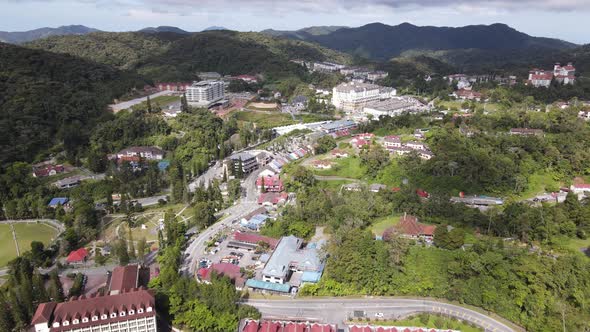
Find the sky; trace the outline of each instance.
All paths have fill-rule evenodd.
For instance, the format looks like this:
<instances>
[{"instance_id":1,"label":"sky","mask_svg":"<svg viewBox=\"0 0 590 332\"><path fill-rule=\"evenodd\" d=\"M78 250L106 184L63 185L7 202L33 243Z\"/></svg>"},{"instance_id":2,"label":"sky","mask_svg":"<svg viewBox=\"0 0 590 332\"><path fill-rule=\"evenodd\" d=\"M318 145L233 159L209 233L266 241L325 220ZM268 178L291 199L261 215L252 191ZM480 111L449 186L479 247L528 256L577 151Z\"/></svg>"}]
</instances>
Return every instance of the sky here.
<instances>
[{"instance_id":1,"label":"sky","mask_svg":"<svg viewBox=\"0 0 590 332\"><path fill-rule=\"evenodd\" d=\"M209 26L220 26L239 31L258 31L269 28L280 30L293 30L310 26L328 25L357 26L377 22L393 25L408 22L416 25L447 26L462 26L476 24L504 23L533 36L554 37L577 43L590 43L590 0L294 0L288 1L266 0L0 0L0 31L21 31L44 27L55 27L63 25L80 24L106 31L133 31L149 26L171 25L190 31L200 31Z\"/></svg>"}]
</instances>

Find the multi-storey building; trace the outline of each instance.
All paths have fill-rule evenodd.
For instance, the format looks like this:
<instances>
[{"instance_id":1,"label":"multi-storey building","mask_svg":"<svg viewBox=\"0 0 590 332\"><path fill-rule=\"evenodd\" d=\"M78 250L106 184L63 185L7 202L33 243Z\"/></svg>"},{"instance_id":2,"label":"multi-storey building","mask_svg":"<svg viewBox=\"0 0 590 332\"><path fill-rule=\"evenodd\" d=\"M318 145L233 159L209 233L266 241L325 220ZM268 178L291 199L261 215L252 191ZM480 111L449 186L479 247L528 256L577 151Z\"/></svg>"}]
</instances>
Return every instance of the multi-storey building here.
<instances>
[{"instance_id":1,"label":"multi-storey building","mask_svg":"<svg viewBox=\"0 0 590 332\"><path fill-rule=\"evenodd\" d=\"M200 107L208 107L212 104L224 98L224 83L221 81L210 80L208 81L194 82L191 86L186 89L186 96L188 104L194 105Z\"/></svg>"},{"instance_id":2,"label":"multi-storey building","mask_svg":"<svg viewBox=\"0 0 590 332\"><path fill-rule=\"evenodd\" d=\"M114 295L95 295L88 297L73 298L67 302L59 303L53 302L41 303L38 307L32 320L36 332L157 332L155 301L154 295L149 291L143 288L138 288Z\"/></svg>"},{"instance_id":3,"label":"multi-storey building","mask_svg":"<svg viewBox=\"0 0 590 332\"><path fill-rule=\"evenodd\" d=\"M559 62L554 65L554 70L553 74L556 80L561 83L564 84L574 84L575 80L575 72L576 70L570 61L566 66L561 66Z\"/></svg>"},{"instance_id":4,"label":"multi-storey building","mask_svg":"<svg viewBox=\"0 0 590 332\"><path fill-rule=\"evenodd\" d=\"M242 174L246 175L257 169L258 169L259 165L256 156L246 152L241 152L233 155L228 158L228 165L227 166L231 168L232 172L234 175L239 173L240 165L241 163L241 170Z\"/></svg>"},{"instance_id":5,"label":"multi-storey building","mask_svg":"<svg viewBox=\"0 0 590 332\"><path fill-rule=\"evenodd\" d=\"M332 103L337 108L349 112L361 110L370 102L386 99L388 99L396 95L396 89L372 84L353 82L341 84L334 88L333 91Z\"/></svg>"}]
</instances>

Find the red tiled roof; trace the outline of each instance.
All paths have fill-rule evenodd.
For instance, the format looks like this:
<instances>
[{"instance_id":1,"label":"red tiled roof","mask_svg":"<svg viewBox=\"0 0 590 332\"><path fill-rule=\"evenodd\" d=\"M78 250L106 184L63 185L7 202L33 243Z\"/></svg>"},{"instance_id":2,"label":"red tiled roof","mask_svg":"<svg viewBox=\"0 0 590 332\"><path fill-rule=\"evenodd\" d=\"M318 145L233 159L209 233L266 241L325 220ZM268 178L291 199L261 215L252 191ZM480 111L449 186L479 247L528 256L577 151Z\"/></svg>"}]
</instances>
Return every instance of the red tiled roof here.
<instances>
[{"instance_id":1,"label":"red tiled roof","mask_svg":"<svg viewBox=\"0 0 590 332\"><path fill-rule=\"evenodd\" d=\"M371 328L367 326L363 326L361 327L357 326L353 326L350 328L350 332L371 332Z\"/></svg>"},{"instance_id":2,"label":"red tiled roof","mask_svg":"<svg viewBox=\"0 0 590 332\"><path fill-rule=\"evenodd\" d=\"M392 135L388 136L387 136L383 139L387 142L398 142L402 139L398 136Z\"/></svg>"},{"instance_id":3,"label":"red tiled roof","mask_svg":"<svg viewBox=\"0 0 590 332\"><path fill-rule=\"evenodd\" d=\"M259 327L258 332L278 332L280 327L281 327L281 324L277 322L262 322Z\"/></svg>"},{"instance_id":4,"label":"red tiled roof","mask_svg":"<svg viewBox=\"0 0 590 332\"><path fill-rule=\"evenodd\" d=\"M50 302L46 303L42 303L38 306L31 323L33 325L40 323L49 322L51 319L52 314L57 304L57 303L53 302Z\"/></svg>"},{"instance_id":5,"label":"red tiled roof","mask_svg":"<svg viewBox=\"0 0 590 332\"><path fill-rule=\"evenodd\" d=\"M80 248L80 249L70 252L70 253L66 259L68 263L84 261L88 254L87 250L84 248Z\"/></svg>"},{"instance_id":6,"label":"red tiled roof","mask_svg":"<svg viewBox=\"0 0 590 332\"><path fill-rule=\"evenodd\" d=\"M573 186L574 188L585 189L590 189L590 184L574 184Z\"/></svg>"},{"instance_id":7,"label":"red tiled roof","mask_svg":"<svg viewBox=\"0 0 590 332\"><path fill-rule=\"evenodd\" d=\"M135 310L134 318L150 317L155 315L155 299L151 291L143 289L134 289L134 290L115 295L101 296L96 294L90 297L81 296L80 298L72 298L70 301L56 304L46 303L39 305L43 307L42 312L36 312L34 319L35 322L40 323L48 322L50 326L55 322L59 322L61 327L52 327L50 331L55 332L69 331L73 328L72 321L75 318L80 319L80 323L74 326L77 329L97 325L97 323L91 320L91 316L99 316L98 324L102 324L128 320L129 316L118 316L121 311ZM88 323L81 323L82 317L90 318ZM71 322L68 326L62 326L61 322L67 320ZM107 319L100 319L101 314L107 314ZM51 314L47 308L47 305L54 308ZM54 318L48 320L44 320L48 314ZM110 313L116 313L117 317L110 318ZM136 311L140 308L144 310L143 314ZM147 312L148 307L152 308L152 312Z\"/></svg>"},{"instance_id":8,"label":"red tiled roof","mask_svg":"<svg viewBox=\"0 0 590 332\"><path fill-rule=\"evenodd\" d=\"M336 332L331 325L325 324L316 324L318 323L311 325L310 332Z\"/></svg>"},{"instance_id":9,"label":"red tiled roof","mask_svg":"<svg viewBox=\"0 0 590 332\"><path fill-rule=\"evenodd\" d=\"M274 205L278 204L281 200L286 200L288 197L287 193L267 192L269 193L264 193L259 196L258 200L258 204L262 204L266 202L272 203Z\"/></svg>"},{"instance_id":10,"label":"red tiled roof","mask_svg":"<svg viewBox=\"0 0 590 332\"><path fill-rule=\"evenodd\" d=\"M216 263L209 268L199 269L199 274L203 280L209 280L211 277L211 271L215 271L218 275L223 276L228 276L231 280L235 280L241 277L240 267L238 265L227 263Z\"/></svg>"},{"instance_id":11,"label":"red tiled roof","mask_svg":"<svg viewBox=\"0 0 590 332\"><path fill-rule=\"evenodd\" d=\"M127 266L119 266L114 269L112 273L110 287L110 291L117 291L121 292L125 290L133 289L138 287L138 283L139 265L129 265Z\"/></svg>"},{"instance_id":12,"label":"red tiled roof","mask_svg":"<svg viewBox=\"0 0 590 332\"><path fill-rule=\"evenodd\" d=\"M414 216L407 215L400 218L400 222L394 228L399 232L406 235L417 236L422 235L433 236L436 226L432 225L426 225L418 222L417 218Z\"/></svg>"},{"instance_id":13,"label":"red tiled roof","mask_svg":"<svg viewBox=\"0 0 590 332\"><path fill-rule=\"evenodd\" d=\"M278 187L282 188L284 186L283 185L282 181L278 175L273 176L259 177L256 181L256 186L261 186L264 180L264 182L265 187Z\"/></svg>"},{"instance_id":14,"label":"red tiled roof","mask_svg":"<svg viewBox=\"0 0 590 332\"><path fill-rule=\"evenodd\" d=\"M233 236L236 241L253 244L257 244L259 242L263 242L267 243L274 249L278 243L279 241L275 239L268 237L263 236L256 234L249 233L235 232Z\"/></svg>"},{"instance_id":15,"label":"red tiled roof","mask_svg":"<svg viewBox=\"0 0 590 332\"><path fill-rule=\"evenodd\" d=\"M308 332L308 330L306 324L302 323L287 323L284 328L284 332Z\"/></svg>"},{"instance_id":16,"label":"red tiled roof","mask_svg":"<svg viewBox=\"0 0 590 332\"><path fill-rule=\"evenodd\" d=\"M242 330L242 332L257 332L258 330L258 322L251 320L246 324Z\"/></svg>"}]
</instances>

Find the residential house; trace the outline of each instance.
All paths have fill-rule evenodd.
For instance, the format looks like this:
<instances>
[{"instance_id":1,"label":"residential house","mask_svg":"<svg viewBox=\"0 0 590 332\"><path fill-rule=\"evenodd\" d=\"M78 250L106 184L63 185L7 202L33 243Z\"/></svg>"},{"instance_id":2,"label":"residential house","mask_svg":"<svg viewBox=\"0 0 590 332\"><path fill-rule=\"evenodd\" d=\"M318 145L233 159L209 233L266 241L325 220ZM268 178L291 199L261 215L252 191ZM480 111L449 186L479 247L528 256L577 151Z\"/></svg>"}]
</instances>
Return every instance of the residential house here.
<instances>
[{"instance_id":1,"label":"residential house","mask_svg":"<svg viewBox=\"0 0 590 332\"><path fill-rule=\"evenodd\" d=\"M338 158L345 158L349 156L348 152L344 151L346 150L337 149L333 149L331 153L333 157Z\"/></svg>"},{"instance_id":2,"label":"residential house","mask_svg":"<svg viewBox=\"0 0 590 332\"><path fill-rule=\"evenodd\" d=\"M590 184L582 183L575 183L570 186L570 191L579 196L586 196L586 193L590 193Z\"/></svg>"},{"instance_id":3,"label":"residential house","mask_svg":"<svg viewBox=\"0 0 590 332\"><path fill-rule=\"evenodd\" d=\"M66 171L65 167L62 165L56 165L47 164L37 167L33 167L33 177L44 177L56 175L62 173Z\"/></svg>"},{"instance_id":4,"label":"residential house","mask_svg":"<svg viewBox=\"0 0 590 332\"><path fill-rule=\"evenodd\" d=\"M134 146L122 150L117 153L117 158L121 159L130 158L129 161L135 161L137 157L142 158L148 160L160 160L164 158L165 152L161 149L156 147L146 146Z\"/></svg>"},{"instance_id":5,"label":"residential house","mask_svg":"<svg viewBox=\"0 0 590 332\"><path fill-rule=\"evenodd\" d=\"M472 90L462 89L456 90L458 91L453 92L453 96L456 98L464 100L470 100L481 101L483 97L484 96L480 93Z\"/></svg>"},{"instance_id":6,"label":"residential house","mask_svg":"<svg viewBox=\"0 0 590 332\"><path fill-rule=\"evenodd\" d=\"M410 141L406 143L405 146L414 150L427 150L427 146L424 143L416 141Z\"/></svg>"},{"instance_id":7,"label":"residential house","mask_svg":"<svg viewBox=\"0 0 590 332\"><path fill-rule=\"evenodd\" d=\"M155 84L158 91L186 91L187 88L191 86L191 83L185 82L159 82Z\"/></svg>"},{"instance_id":8,"label":"residential house","mask_svg":"<svg viewBox=\"0 0 590 332\"><path fill-rule=\"evenodd\" d=\"M108 286L109 291L109 295L115 295L130 291L139 287L140 268L139 265L129 265L125 266L119 266L115 267L111 274Z\"/></svg>"},{"instance_id":9,"label":"residential house","mask_svg":"<svg viewBox=\"0 0 590 332\"><path fill-rule=\"evenodd\" d=\"M391 135L385 137L383 142L383 146L387 149L393 148L397 148L402 147L401 138L398 136Z\"/></svg>"},{"instance_id":10,"label":"residential house","mask_svg":"<svg viewBox=\"0 0 590 332\"><path fill-rule=\"evenodd\" d=\"M371 184L369 187L369 189L371 192L378 193L378 192L387 188L385 185L381 184Z\"/></svg>"},{"instance_id":11,"label":"residential house","mask_svg":"<svg viewBox=\"0 0 590 332\"><path fill-rule=\"evenodd\" d=\"M327 160L314 160L312 163L313 167L317 169L331 169L332 167L332 162L331 162Z\"/></svg>"},{"instance_id":12,"label":"residential house","mask_svg":"<svg viewBox=\"0 0 590 332\"><path fill-rule=\"evenodd\" d=\"M263 187L265 192L282 192L284 189L283 183L279 176L277 175L273 175L275 176L258 177L256 181L256 185L259 190L263 190Z\"/></svg>"},{"instance_id":13,"label":"residential house","mask_svg":"<svg viewBox=\"0 0 590 332\"><path fill-rule=\"evenodd\" d=\"M288 198L288 194L284 192L280 193L276 192L266 192L268 193L263 193L259 196L258 201L257 201L259 205L268 206L273 206L285 204Z\"/></svg>"},{"instance_id":14,"label":"residential house","mask_svg":"<svg viewBox=\"0 0 590 332\"><path fill-rule=\"evenodd\" d=\"M245 249L252 250L256 248L258 244L262 242L267 244L272 250L276 247L279 241L279 240L273 238L262 236L258 234L250 233L238 232L234 232L232 240L228 242L228 247Z\"/></svg>"},{"instance_id":15,"label":"residential house","mask_svg":"<svg viewBox=\"0 0 590 332\"><path fill-rule=\"evenodd\" d=\"M229 278L233 282L237 289L242 289L245 283L245 280L242 276L239 266L234 264L228 263L216 263L207 268L200 268L196 273L198 281L204 283L210 283L211 278L213 273L215 273L219 276L224 276Z\"/></svg>"},{"instance_id":16,"label":"residential house","mask_svg":"<svg viewBox=\"0 0 590 332\"><path fill-rule=\"evenodd\" d=\"M336 325L310 322L276 321L261 321L246 319L239 323L238 332L335 332L339 331Z\"/></svg>"},{"instance_id":17,"label":"residential house","mask_svg":"<svg viewBox=\"0 0 590 332\"><path fill-rule=\"evenodd\" d=\"M399 223L394 226L395 231L402 236L407 238L414 239L418 239L423 240L427 242L431 242L433 240L436 227L435 225L428 225L419 223L417 217L405 214L402 218L401 216Z\"/></svg>"},{"instance_id":18,"label":"residential house","mask_svg":"<svg viewBox=\"0 0 590 332\"><path fill-rule=\"evenodd\" d=\"M55 182L52 184L55 186L59 189L67 189L79 186L84 177L79 175L77 176L73 176L62 179Z\"/></svg>"}]
</instances>

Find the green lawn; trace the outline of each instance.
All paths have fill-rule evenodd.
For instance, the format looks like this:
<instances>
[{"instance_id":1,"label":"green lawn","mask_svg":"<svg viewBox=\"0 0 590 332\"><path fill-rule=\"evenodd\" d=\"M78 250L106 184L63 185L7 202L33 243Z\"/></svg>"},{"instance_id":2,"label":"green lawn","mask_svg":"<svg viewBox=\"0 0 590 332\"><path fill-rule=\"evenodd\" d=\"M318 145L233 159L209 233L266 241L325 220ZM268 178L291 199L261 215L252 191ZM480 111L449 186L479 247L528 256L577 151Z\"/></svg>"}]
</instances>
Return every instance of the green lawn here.
<instances>
[{"instance_id":1,"label":"green lawn","mask_svg":"<svg viewBox=\"0 0 590 332\"><path fill-rule=\"evenodd\" d=\"M314 170L315 174L323 176L334 176L353 179L362 179L366 172L366 168L362 166L359 158L353 157L349 157L347 158L335 159L333 165L331 169L323 170Z\"/></svg>"},{"instance_id":2,"label":"green lawn","mask_svg":"<svg viewBox=\"0 0 590 332\"><path fill-rule=\"evenodd\" d=\"M0 266L6 266L6 264L17 256L16 250L10 229L10 225L1 224L0 227Z\"/></svg>"},{"instance_id":3,"label":"green lawn","mask_svg":"<svg viewBox=\"0 0 590 332\"><path fill-rule=\"evenodd\" d=\"M383 235L383 232L390 227L394 226L395 225L400 221L401 215L397 215L393 216L389 216L377 219L377 220L373 222L372 226L370 228L373 234L380 236Z\"/></svg>"},{"instance_id":4,"label":"green lawn","mask_svg":"<svg viewBox=\"0 0 590 332\"><path fill-rule=\"evenodd\" d=\"M150 100L153 109L154 108L158 108L164 109L170 104L180 100L180 96L160 96ZM133 109L147 109L147 102L143 102L138 104L131 107Z\"/></svg>"},{"instance_id":5,"label":"green lawn","mask_svg":"<svg viewBox=\"0 0 590 332\"><path fill-rule=\"evenodd\" d=\"M53 228L47 225L43 224L23 223L15 224L13 225L17 235L17 239L21 253L25 251L30 250L30 246L31 242L36 241L40 241L47 245L53 241L57 235L57 231Z\"/></svg>"},{"instance_id":6,"label":"green lawn","mask_svg":"<svg viewBox=\"0 0 590 332\"><path fill-rule=\"evenodd\" d=\"M570 238L563 236L558 238L556 242L558 243L557 247L560 248L573 251L578 253L582 253L581 249L590 247L590 238L583 240L585 239L574 238Z\"/></svg>"},{"instance_id":7,"label":"green lawn","mask_svg":"<svg viewBox=\"0 0 590 332\"><path fill-rule=\"evenodd\" d=\"M256 123L259 127L264 128L270 128L289 125L296 123L289 114L283 113L273 112L269 113L265 112L247 111L241 111L235 113L238 121L242 121Z\"/></svg>"},{"instance_id":8,"label":"green lawn","mask_svg":"<svg viewBox=\"0 0 590 332\"><path fill-rule=\"evenodd\" d=\"M464 332L480 332L484 330L472 326L467 323L460 321L434 315L430 313L428 323L424 324L421 320L419 316L416 316L401 320L391 321L385 321L381 322L377 321L373 321L371 325L378 326L395 326L418 327L437 328L446 329L458 330Z\"/></svg>"},{"instance_id":9,"label":"green lawn","mask_svg":"<svg viewBox=\"0 0 590 332\"><path fill-rule=\"evenodd\" d=\"M47 245L55 238L57 231L50 227L44 224L14 224L14 227L17 234L17 239L21 253L30 250L30 245L32 241L40 241ZM0 227L0 266L4 266L11 260L17 257L17 253L15 244L10 230L10 226L2 224Z\"/></svg>"},{"instance_id":10,"label":"green lawn","mask_svg":"<svg viewBox=\"0 0 590 332\"><path fill-rule=\"evenodd\" d=\"M535 173L530 176L528 180L528 184L527 189L517 196L520 198L526 199L531 198L537 195L545 192L549 192L553 190L557 190L561 186L560 182L554 179L553 174L544 172Z\"/></svg>"}]
</instances>

